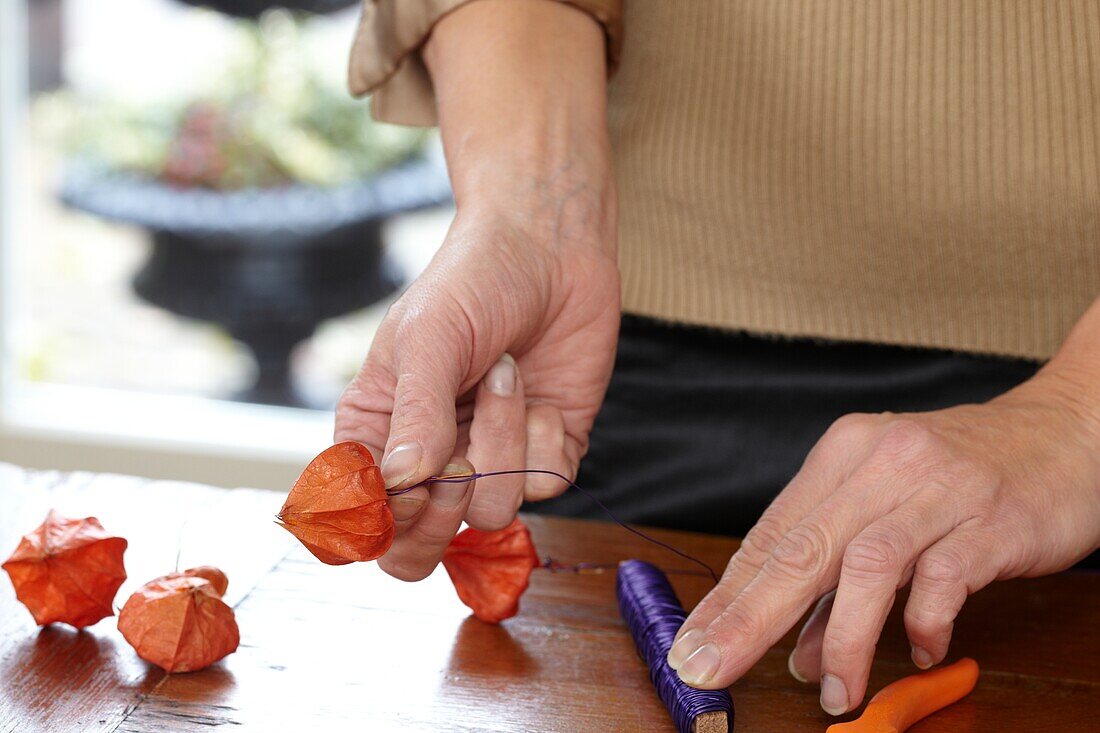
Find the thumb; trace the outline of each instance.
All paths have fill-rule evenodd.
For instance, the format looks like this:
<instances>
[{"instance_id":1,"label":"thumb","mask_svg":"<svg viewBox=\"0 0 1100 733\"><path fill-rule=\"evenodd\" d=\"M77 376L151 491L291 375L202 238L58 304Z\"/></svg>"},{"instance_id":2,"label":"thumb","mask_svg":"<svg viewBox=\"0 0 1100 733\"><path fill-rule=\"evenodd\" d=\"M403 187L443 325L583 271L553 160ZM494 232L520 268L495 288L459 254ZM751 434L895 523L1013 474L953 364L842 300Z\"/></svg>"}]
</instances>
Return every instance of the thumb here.
<instances>
[{"instance_id":1,"label":"thumb","mask_svg":"<svg viewBox=\"0 0 1100 733\"><path fill-rule=\"evenodd\" d=\"M406 340L396 355L397 378L389 434L383 459L380 467L387 489L402 488L418 483L442 470L454 452L457 433L455 404L457 392L464 375L466 362L455 337L439 339L429 335L430 331L423 331L411 341Z\"/></svg>"}]
</instances>

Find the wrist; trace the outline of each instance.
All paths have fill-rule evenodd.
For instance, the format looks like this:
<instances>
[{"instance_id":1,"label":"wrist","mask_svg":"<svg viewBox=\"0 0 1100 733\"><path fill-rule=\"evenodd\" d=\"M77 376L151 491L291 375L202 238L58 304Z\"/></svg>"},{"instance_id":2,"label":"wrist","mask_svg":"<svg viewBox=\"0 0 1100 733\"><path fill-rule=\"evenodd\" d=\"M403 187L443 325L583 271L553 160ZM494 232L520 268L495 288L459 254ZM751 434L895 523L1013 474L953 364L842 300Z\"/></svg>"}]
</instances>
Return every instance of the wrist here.
<instances>
[{"instance_id":1,"label":"wrist","mask_svg":"<svg viewBox=\"0 0 1100 733\"><path fill-rule=\"evenodd\" d=\"M1072 362L1060 362L1056 357L1046 365L1033 377L1007 393L1005 397L1016 403L1044 409L1059 416L1058 423L1062 428L1065 439L1080 446L1088 453L1100 477L1100 386L1093 375L1080 369Z\"/></svg>"},{"instance_id":2,"label":"wrist","mask_svg":"<svg viewBox=\"0 0 1100 733\"><path fill-rule=\"evenodd\" d=\"M523 156L516 155L497 165L478 165L475 170L465 169L461 184L455 182L455 197L459 216L473 220L505 220L528 235L529 239L555 249L567 250L577 247L592 248L614 259L617 252L617 197L610 170L588 170L576 161L539 161L525 166Z\"/></svg>"},{"instance_id":3,"label":"wrist","mask_svg":"<svg viewBox=\"0 0 1100 733\"><path fill-rule=\"evenodd\" d=\"M606 69L603 31L593 18L567 4L537 0L480 0L462 6L439 21L422 54L433 80L442 135L455 198L460 213L506 214L531 230L545 232L555 238L588 240L614 255L616 205L606 121Z\"/></svg>"},{"instance_id":4,"label":"wrist","mask_svg":"<svg viewBox=\"0 0 1100 733\"><path fill-rule=\"evenodd\" d=\"M1041 393L1049 394L1050 398L1074 416L1081 429L1081 438L1100 464L1100 372L1097 367L1100 362L1100 299L1096 300L1077 322L1056 354L1039 371L1034 377L1019 388L1029 392L1037 390Z\"/></svg>"}]
</instances>

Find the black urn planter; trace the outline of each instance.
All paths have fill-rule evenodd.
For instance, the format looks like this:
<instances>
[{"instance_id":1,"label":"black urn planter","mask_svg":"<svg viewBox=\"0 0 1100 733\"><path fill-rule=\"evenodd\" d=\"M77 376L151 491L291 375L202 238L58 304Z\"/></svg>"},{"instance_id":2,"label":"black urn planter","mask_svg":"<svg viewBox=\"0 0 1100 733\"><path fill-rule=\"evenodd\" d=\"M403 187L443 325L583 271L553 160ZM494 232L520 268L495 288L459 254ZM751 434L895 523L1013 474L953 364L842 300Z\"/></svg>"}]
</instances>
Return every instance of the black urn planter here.
<instances>
[{"instance_id":1,"label":"black urn planter","mask_svg":"<svg viewBox=\"0 0 1100 733\"><path fill-rule=\"evenodd\" d=\"M282 8L319 14L331 13L358 4L359 0L182 0L185 4L195 6L210 8L224 14L242 18L256 18L265 11L272 8Z\"/></svg>"},{"instance_id":2,"label":"black urn planter","mask_svg":"<svg viewBox=\"0 0 1100 733\"><path fill-rule=\"evenodd\" d=\"M382 172L368 180L331 189L294 185L281 188L226 191L178 188L156 181L74 164L67 173L59 196L66 205L111 220L139 225L151 232L152 254L133 280L134 291L146 301L179 315L217 323L250 348L258 364L258 380L240 399L271 404L300 405L291 379L289 358L294 345L310 337L319 322L367 306L394 292L401 280L384 255L380 232L384 220L396 214L448 202L451 196L444 168L434 160L418 159Z\"/></svg>"}]
</instances>

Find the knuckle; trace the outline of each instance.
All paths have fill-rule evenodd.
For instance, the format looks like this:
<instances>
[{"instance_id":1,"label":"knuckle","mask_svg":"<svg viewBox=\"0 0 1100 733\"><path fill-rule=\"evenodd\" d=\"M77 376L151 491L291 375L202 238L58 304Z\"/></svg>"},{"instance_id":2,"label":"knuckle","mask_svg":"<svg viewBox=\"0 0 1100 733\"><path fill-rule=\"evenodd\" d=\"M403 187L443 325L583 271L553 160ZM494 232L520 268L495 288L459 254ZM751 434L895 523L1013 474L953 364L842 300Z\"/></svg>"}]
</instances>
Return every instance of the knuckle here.
<instances>
[{"instance_id":1,"label":"knuckle","mask_svg":"<svg viewBox=\"0 0 1100 733\"><path fill-rule=\"evenodd\" d=\"M911 634L924 638L932 639L950 633L953 627L956 611L948 607L934 604L911 604L906 609L904 615L904 621L906 628Z\"/></svg>"},{"instance_id":2,"label":"knuckle","mask_svg":"<svg viewBox=\"0 0 1100 733\"><path fill-rule=\"evenodd\" d=\"M920 558L916 566L913 592L905 610L905 625L914 632L931 638L950 633L955 618L967 595L965 563L947 552L929 552Z\"/></svg>"},{"instance_id":3,"label":"knuckle","mask_svg":"<svg viewBox=\"0 0 1100 733\"><path fill-rule=\"evenodd\" d=\"M846 549L842 563L843 571L849 579L857 581L879 581L900 574L902 567L901 558L897 548L899 544L884 532L876 530L867 530L855 538Z\"/></svg>"},{"instance_id":4,"label":"knuckle","mask_svg":"<svg viewBox=\"0 0 1100 733\"><path fill-rule=\"evenodd\" d=\"M743 539L737 554L750 563L761 564L771 555L773 551L782 541L784 537L784 533L777 521L765 515L753 526Z\"/></svg>"},{"instance_id":5,"label":"knuckle","mask_svg":"<svg viewBox=\"0 0 1100 733\"><path fill-rule=\"evenodd\" d=\"M918 560L915 570L915 576L920 582L929 586L933 589L941 589L954 588L965 584L965 564L952 554L940 551L929 551Z\"/></svg>"},{"instance_id":6,"label":"knuckle","mask_svg":"<svg viewBox=\"0 0 1100 733\"><path fill-rule=\"evenodd\" d=\"M746 639L751 640L761 638L765 631L765 625L762 619L740 606L733 605L726 608L712 623L710 627L713 631L716 638L719 642L731 639Z\"/></svg>"},{"instance_id":7,"label":"knuckle","mask_svg":"<svg viewBox=\"0 0 1100 733\"><path fill-rule=\"evenodd\" d=\"M829 561L829 541L824 531L815 525L803 524L794 528L776 545L772 555L772 561L778 571L785 575L795 578L804 578L818 575L824 571Z\"/></svg>"},{"instance_id":8,"label":"knuckle","mask_svg":"<svg viewBox=\"0 0 1100 733\"><path fill-rule=\"evenodd\" d=\"M907 462L914 459L922 459L934 455L938 445L938 439L934 432L916 420L899 418L892 421L884 430L876 451L888 459Z\"/></svg>"},{"instance_id":9,"label":"knuckle","mask_svg":"<svg viewBox=\"0 0 1100 733\"><path fill-rule=\"evenodd\" d=\"M825 432L822 440L843 444L864 440L870 435L873 429L873 417L864 413L849 413L836 419Z\"/></svg>"}]
</instances>

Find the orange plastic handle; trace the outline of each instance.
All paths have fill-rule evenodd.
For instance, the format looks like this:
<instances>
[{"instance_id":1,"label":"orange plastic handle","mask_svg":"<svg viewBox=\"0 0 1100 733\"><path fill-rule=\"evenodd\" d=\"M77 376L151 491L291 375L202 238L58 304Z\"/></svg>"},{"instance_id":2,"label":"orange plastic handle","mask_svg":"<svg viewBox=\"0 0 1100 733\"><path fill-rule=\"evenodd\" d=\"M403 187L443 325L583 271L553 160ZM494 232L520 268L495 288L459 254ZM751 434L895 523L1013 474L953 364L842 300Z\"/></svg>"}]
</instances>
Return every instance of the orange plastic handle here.
<instances>
[{"instance_id":1,"label":"orange plastic handle","mask_svg":"<svg viewBox=\"0 0 1100 733\"><path fill-rule=\"evenodd\" d=\"M979 666L973 659L965 658L950 665L906 677L892 683L878 692L869 702L863 714L857 720L831 725L826 733L901 733L921 719L961 699L971 692L976 684L979 673Z\"/></svg>"}]
</instances>

